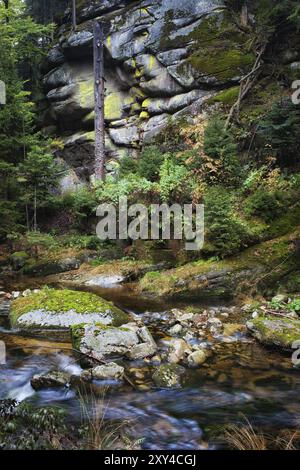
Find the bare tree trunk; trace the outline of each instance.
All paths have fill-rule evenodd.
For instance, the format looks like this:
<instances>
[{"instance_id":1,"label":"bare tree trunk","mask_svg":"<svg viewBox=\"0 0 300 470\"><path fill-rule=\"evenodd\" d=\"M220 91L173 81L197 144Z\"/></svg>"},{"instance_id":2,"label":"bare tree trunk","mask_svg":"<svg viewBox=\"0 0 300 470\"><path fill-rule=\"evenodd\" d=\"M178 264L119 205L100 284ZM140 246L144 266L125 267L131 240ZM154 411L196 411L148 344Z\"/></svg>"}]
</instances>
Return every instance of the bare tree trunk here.
<instances>
[{"instance_id":1,"label":"bare tree trunk","mask_svg":"<svg viewBox=\"0 0 300 470\"><path fill-rule=\"evenodd\" d=\"M239 117L241 105L242 102L247 96L255 84L258 77L261 71L262 63L262 58L267 46L266 42L261 48L258 54L254 65L250 73L241 79L239 94L237 101L235 102L230 111L226 121L225 129L228 129L229 126L234 117L235 116Z\"/></svg>"},{"instance_id":2,"label":"bare tree trunk","mask_svg":"<svg viewBox=\"0 0 300 470\"><path fill-rule=\"evenodd\" d=\"M34 232L37 232L37 191L35 186L34 199Z\"/></svg>"},{"instance_id":3,"label":"bare tree trunk","mask_svg":"<svg viewBox=\"0 0 300 470\"><path fill-rule=\"evenodd\" d=\"M76 0L72 0L72 27L74 31L75 31L77 27L77 23L76 8Z\"/></svg>"},{"instance_id":4,"label":"bare tree trunk","mask_svg":"<svg viewBox=\"0 0 300 470\"><path fill-rule=\"evenodd\" d=\"M247 2L245 2L242 7L241 16L241 25L246 28L248 27L249 19L249 15Z\"/></svg>"},{"instance_id":5,"label":"bare tree trunk","mask_svg":"<svg viewBox=\"0 0 300 470\"><path fill-rule=\"evenodd\" d=\"M7 10L9 9L9 0L3 0L6 11ZM6 19L6 23L8 24L9 22L9 18L7 14Z\"/></svg>"},{"instance_id":6,"label":"bare tree trunk","mask_svg":"<svg viewBox=\"0 0 300 470\"><path fill-rule=\"evenodd\" d=\"M96 180L105 180L105 133L104 110L104 96L105 92L104 81L104 57L103 34L103 26L99 22L95 21L94 26L94 65L95 87L95 176Z\"/></svg>"}]
</instances>

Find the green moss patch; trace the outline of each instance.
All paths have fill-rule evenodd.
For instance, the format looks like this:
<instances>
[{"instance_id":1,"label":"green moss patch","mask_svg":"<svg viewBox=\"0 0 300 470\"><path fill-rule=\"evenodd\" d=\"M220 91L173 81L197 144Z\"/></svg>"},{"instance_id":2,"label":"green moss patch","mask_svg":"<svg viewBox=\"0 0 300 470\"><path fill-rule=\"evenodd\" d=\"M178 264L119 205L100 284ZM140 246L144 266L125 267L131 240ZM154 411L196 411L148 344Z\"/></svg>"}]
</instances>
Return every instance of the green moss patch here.
<instances>
[{"instance_id":1,"label":"green moss patch","mask_svg":"<svg viewBox=\"0 0 300 470\"><path fill-rule=\"evenodd\" d=\"M264 344L272 346L276 346L284 350L293 350L292 346L294 342L300 340L300 320L296 320L287 318L280 318L268 316L260 317L252 320L247 324L248 328L255 338Z\"/></svg>"},{"instance_id":2,"label":"green moss patch","mask_svg":"<svg viewBox=\"0 0 300 470\"><path fill-rule=\"evenodd\" d=\"M190 38L194 41L193 51L187 62L203 75L210 75L216 77L220 80L230 80L248 72L255 61L253 54L248 50L247 43L249 39L248 35L238 30L231 19L230 14L224 13L220 22L220 15L212 15L203 20L199 26L190 34Z\"/></svg>"},{"instance_id":3,"label":"green moss patch","mask_svg":"<svg viewBox=\"0 0 300 470\"><path fill-rule=\"evenodd\" d=\"M14 301L12 304L10 316L12 324L15 325L20 317L25 314L34 311L42 310L48 312L60 314L73 311L79 314L100 313L104 313L108 312L112 314L114 326L118 326L128 322L128 316L122 311L109 302L91 293L67 290L58 290L45 288L37 293L29 295L28 297L21 297Z\"/></svg>"}]
</instances>

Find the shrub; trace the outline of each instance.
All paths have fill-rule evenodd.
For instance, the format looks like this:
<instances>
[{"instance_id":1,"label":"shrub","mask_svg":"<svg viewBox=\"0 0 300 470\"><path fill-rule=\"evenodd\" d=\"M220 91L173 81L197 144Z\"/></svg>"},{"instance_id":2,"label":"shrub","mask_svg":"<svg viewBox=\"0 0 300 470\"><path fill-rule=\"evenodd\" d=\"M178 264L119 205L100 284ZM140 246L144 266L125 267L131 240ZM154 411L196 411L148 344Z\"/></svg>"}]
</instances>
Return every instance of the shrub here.
<instances>
[{"instance_id":1,"label":"shrub","mask_svg":"<svg viewBox=\"0 0 300 470\"><path fill-rule=\"evenodd\" d=\"M287 99L276 103L266 116L264 120L259 123L258 135L262 140L264 147L263 154L268 156L271 155L276 157L279 164L284 167L295 165L300 162L299 155L300 127L300 107L293 104L291 100Z\"/></svg>"},{"instance_id":2,"label":"shrub","mask_svg":"<svg viewBox=\"0 0 300 470\"><path fill-rule=\"evenodd\" d=\"M138 164L138 172L139 176L153 182L157 181L159 177L159 169L162 164L164 160L164 154L162 154L157 146L149 146L144 149L141 154L139 163Z\"/></svg>"},{"instance_id":3,"label":"shrub","mask_svg":"<svg viewBox=\"0 0 300 470\"><path fill-rule=\"evenodd\" d=\"M186 167L177 163L170 155L167 155L160 169L159 175L160 175L159 189L161 197L164 202L169 202L171 203L181 201L179 202L189 201L192 199L192 195L195 185L193 180Z\"/></svg>"},{"instance_id":4,"label":"shrub","mask_svg":"<svg viewBox=\"0 0 300 470\"><path fill-rule=\"evenodd\" d=\"M285 210L285 205L284 203L285 199L283 193L279 191L267 191L261 187L252 195L246 200L245 205L245 213L249 216L256 216L269 223L284 214Z\"/></svg>"},{"instance_id":5,"label":"shrub","mask_svg":"<svg viewBox=\"0 0 300 470\"><path fill-rule=\"evenodd\" d=\"M217 186L209 189L206 193L204 198L205 208L205 215L206 239L212 247L212 251L218 256L223 257L236 253L241 249L248 245L252 238L252 234L240 218L235 215L234 210L234 195L222 186Z\"/></svg>"},{"instance_id":6,"label":"shrub","mask_svg":"<svg viewBox=\"0 0 300 470\"><path fill-rule=\"evenodd\" d=\"M226 184L231 186L235 186L241 181L242 167L237 155L238 151L234 138L230 131L226 130L224 121L218 117L214 117L208 124L205 130L204 137L204 144L203 148L207 162L207 171L208 181L209 183L210 168L217 184ZM212 171L214 166L217 171ZM202 162L205 163L205 157Z\"/></svg>"}]
</instances>

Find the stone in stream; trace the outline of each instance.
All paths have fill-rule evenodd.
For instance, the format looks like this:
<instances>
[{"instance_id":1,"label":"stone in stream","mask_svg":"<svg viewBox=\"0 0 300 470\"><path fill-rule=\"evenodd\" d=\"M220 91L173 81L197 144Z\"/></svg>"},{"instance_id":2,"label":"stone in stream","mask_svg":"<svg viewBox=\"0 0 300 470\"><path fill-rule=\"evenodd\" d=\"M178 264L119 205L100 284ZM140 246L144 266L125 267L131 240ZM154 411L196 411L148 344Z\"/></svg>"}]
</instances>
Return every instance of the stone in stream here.
<instances>
[{"instance_id":1,"label":"stone in stream","mask_svg":"<svg viewBox=\"0 0 300 470\"><path fill-rule=\"evenodd\" d=\"M191 349L189 345L182 339L172 339L170 340L164 342L166 342L168 346L168 350L167 361L170 363L176 364L182 361L191 353Z\"/></svg>"},{"instance_id":2,"label":"stone in stream","mask_svg":"<svg viewBox=\"0 0 300 470\"><path fill-rule=\"evenodd\" d=\"M180 366L177 364L163 364L157 368L152 377L153 380L156 386L160 388L179 388L182 386L183 378L185 371L184 367Z\"/></svg>"},{"instance_id":3,"label":"stone in stream","mask_svg":"<svg viewBox=\"0 0 300 470\"><path fill-rule=\"evenodd\" d=\"M157 349L156 344L149 331L146 327L140 327L134 323L129 323L120 327L106 326L98 324L83 324L71 327L73 345L74 349L91 358L98 360L102 360L106 358L117 357L124 357L128 359L135 360L142 359L154 355Z\"/></svg>"},{"instance_id":4,"label":"stone in stream","mask_svg":"<svg viewBox=\"0 0 300 470\"><path fill-rule=\"evenodd\" d=\"M51 371L46 373L34 375L31 381L31 385L33 389L37 391L42 389L49 388L68 387L71 379L71 375L65 372L57 371Z\"/></svg>"},{"instance_id":5,"label":"stone in stream","mask_svg":"<svg viewBox=\"0 0 300 470\"><path fill-rule=\"evenodd\" d=\"M96 323L105 326L119 326L129 322L129 316L109 302L93 294L85 292L66 290L59 290L46 288L36 293L32 293L26 297L22 297L12 302L10 316L12 327L22 331L33 336L51 336L55 333L57 337L70 338L69 328L74 325L83 324L92 324Z\"/></svg>"},{"instance_id":6,"label":"stone in stream","mask_svg":"<svg viewBox=\"0 0 300 470\"><path fill-rule=\"evenodd\" d=\"M194 368L196 368L205 363L208 357L208 354L202 349L200 349L193 352L193 353L188 356L188 363L189 367Z\"/></svg>"},{"instance_id":7,"label":"stone in stream","mask_svg":"<svg viewBox=\"0 0 300 470\"><path fill-rule=\"evenodd\" d=\"M127 279L123 276L113 275L109 276L101 275L102 276L97 276L92 278L87 281L86 281L85 285L90 286L96 286L104 288L110 288L114 287L122 283Z\"/></svg>"},{"instance_id":8,"label":"stone in stream","mask_svg":"<svg viewBox=\"0 0 300 470\"><path fill-rule=\"evenodd\" d=\"M107 364L98 366L92 369L91 372L92 378L98 380L112 379L117 380L123 379L124 373L124 368L113 362Z\"/></svg>"},{"instance_id":9,"label":"stone in stream","mask_svg":"<svg viewBox=\"0 0 300 470\"><path fill-rule=\"evenodd\" d=\"M292 319L285 317L278 317L267 316L263 317L259 317L248 321L246 325L251 334L261 343L270 346L274 346L286 351L294 351L293 343L300 340L300 320Z\"/></svg>"}]
</instances>

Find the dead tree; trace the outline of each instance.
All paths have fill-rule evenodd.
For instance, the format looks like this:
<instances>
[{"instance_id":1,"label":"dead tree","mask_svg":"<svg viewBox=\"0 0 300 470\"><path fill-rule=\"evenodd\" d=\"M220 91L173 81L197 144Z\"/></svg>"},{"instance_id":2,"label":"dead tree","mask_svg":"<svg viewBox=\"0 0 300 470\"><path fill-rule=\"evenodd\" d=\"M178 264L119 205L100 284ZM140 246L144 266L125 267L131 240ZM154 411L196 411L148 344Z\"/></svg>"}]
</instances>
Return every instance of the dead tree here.
<instances>
[{"instance_id":1,"label":"dead tree","mask_svg":"<svg viewBox=\"0 0 300 470\"><path fill-rule=\"evenodd\" d=\"M72 27L74 31L75 31L77 27L77 23L76 8L76 0L72 0Z\"/></svg>"},{"instance_id":2,"label":"dead tree","mask_svg":"<svg viewBox=\"0 0 300 470\"><path fill-rule=\"evenodd\" d=\"M242 101L246 98L249 93L254 86L261 72L262 64L262 58L267 46L267 43L265 43L258 52L256 60L251 71L245 76L241 79L240 86L239 95L237 100L232 107L227 118L225 128L227 129L234 117L239 117L241 105Z\"/></svg>"},{"instance_id":3,"label":"dead tree","mask_svg":"<svg viewBox=\"0 0 300 470\"><path fill-rule=\"evenodd\" d=\"M6 12L9 8L9 0L3 0L4 5ZM9 21L9 17L7 13L6 18L6 22L8 25Z\"/></svg>"},{"instance_id":4,"label":"dead tree","mask_svg":"<svg viewBox=\"0 0 300 470\"><path fill-rule=\"evenodd\" d=\"M104 96L105 92L104 81L104 55L103 32L103 25L95 20L94 27L94 66L95 88L95 176L96 180L105 180L105 133L104 110Z\"/></svg>"}]
</instances>

